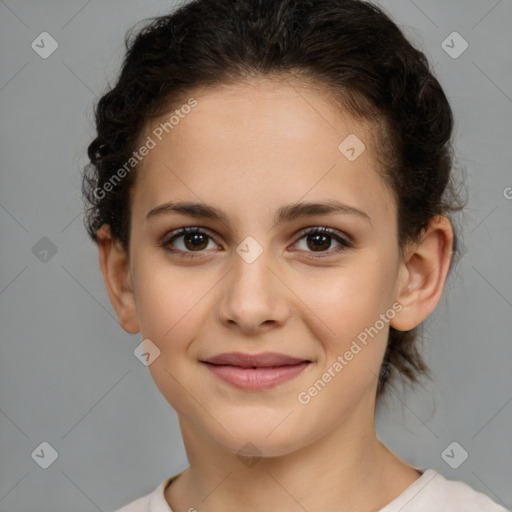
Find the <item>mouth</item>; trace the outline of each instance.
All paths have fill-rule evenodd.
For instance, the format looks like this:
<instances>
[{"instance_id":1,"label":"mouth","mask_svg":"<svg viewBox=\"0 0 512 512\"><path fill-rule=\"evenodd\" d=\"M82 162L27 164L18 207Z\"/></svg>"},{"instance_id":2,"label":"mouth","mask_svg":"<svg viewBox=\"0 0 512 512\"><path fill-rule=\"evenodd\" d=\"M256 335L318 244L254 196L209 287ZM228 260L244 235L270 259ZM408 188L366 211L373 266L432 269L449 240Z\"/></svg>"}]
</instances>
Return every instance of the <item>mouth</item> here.
<instances>
[{"instance_id":1,"label":"mouth","mask_svg":"<svg viewBox=\"0 0 512 512\"><path fill-rule=\"evenodd\" d=\"M269 352L251 355L242 353L231 352L217 355L201 362L211 371L213 375L225 382L237 388L252 391L258 391L272 388L291 380L299 375L311 364L310 360L293 357L283 354Z\"/></svg>"}]
</instances>

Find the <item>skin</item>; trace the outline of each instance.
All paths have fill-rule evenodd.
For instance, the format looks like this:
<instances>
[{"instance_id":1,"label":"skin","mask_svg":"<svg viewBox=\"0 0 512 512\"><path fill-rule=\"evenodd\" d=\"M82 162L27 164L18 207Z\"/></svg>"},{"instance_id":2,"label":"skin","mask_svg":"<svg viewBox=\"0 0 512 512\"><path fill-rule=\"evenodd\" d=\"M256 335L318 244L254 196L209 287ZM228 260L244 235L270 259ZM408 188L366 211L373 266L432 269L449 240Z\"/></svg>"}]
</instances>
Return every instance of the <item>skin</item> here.
<instances>
[{"instance_id":1,"label":"skin","mask_svg":"<svg viewBox=\"0 0 512 512\"><path fill-rule=\"evenodd\" d=\"M379 174L370 126L333 107L328 96L302 84L276 79L254 79L249 82L190 93L199 103L141 162L133 192L129 259L105 225L98 231L100 264L110 298L123 330L154 342L161 354L148 368L159 390L177 413L190 466L165 489L165 498L175 512L191 509L213 512L286 510L331 511L375 511L389 503L421 475L391 452L378 439L375 429L375 396L390 325L399 330L410 330L429 316L441 298L452 254L453 232L447 217L435 217L419 242L408 245L402 255L397 243L397 210L392 193ZM299 376L275 388L256 392L236 389L216 378L199 360L227 351L254 353L274 351L313 361ZM398 302L402 308L306 406L298 402L298 393L308 390L349 348L355 337ZM274 226L274 215L279 207L297 202L322 202L333 198L365 211L371 220L354 214L313 215ZM189 259L165 251L162 245L170 233L184 226L199 226L208 231L198 259ZM148 211L168 201L198 201L223 209L231 227L222 221L172 214L146 219ZM303 234L304 229L325 226L354 241L354 246L335 252L341 245L332 237L321 250ZM355 134L367 147L355 161L349 161L337 147L350 134ZM247 236L254 237L264 252L249 264L235 250ZM237 454L248 441L255 447L253 465L245 464ZM184 236L174 241L174 248L199 254ZM161 121L156 119L143 138Z\"/></svg>"}]
</instances>

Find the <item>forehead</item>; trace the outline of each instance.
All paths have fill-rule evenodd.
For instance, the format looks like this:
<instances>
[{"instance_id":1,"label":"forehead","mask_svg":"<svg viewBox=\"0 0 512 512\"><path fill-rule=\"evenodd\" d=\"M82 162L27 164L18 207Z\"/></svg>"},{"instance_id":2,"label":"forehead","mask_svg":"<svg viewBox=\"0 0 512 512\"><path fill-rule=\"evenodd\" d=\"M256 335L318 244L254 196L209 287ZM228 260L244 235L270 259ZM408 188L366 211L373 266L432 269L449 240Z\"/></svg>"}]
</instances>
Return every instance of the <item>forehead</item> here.
<instances>
[{"instance_id":1,"label":"forehead","mask_svg":"<svg viewBox=\"0 0 512 512\"><path fill-rule=\"evenodd\" d=\"M174 109L181 113L170 121L172 112L152 121L143 135L152 138L154 145L137 169L137 179L133 193L133 214L141 213L169 200L197 200L217 205L223 209L230 207L238 214L261 215L263 209L271 210L285 203L296 202L302 198L309 200L333 198L366 207L376 215L392 209L390 192L380 176L372 128L365 122L350 115L339 107L330 95L306 83L288 80L262 79L203 90L192 90ZM193 108L179 108L188 104L195 104ZM383 200L377 203L374 197L379 197Z\"/></svg>"}]
</instances>

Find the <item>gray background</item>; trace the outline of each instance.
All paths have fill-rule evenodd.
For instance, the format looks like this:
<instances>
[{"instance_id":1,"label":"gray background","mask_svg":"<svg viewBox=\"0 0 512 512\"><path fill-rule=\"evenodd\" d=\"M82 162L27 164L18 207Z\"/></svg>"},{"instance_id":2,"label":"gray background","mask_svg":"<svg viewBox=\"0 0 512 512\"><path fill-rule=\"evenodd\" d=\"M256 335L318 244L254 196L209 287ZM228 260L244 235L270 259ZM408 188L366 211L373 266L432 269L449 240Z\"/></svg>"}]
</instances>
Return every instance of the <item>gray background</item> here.
<instances>
[{"instance_id":1,"label":"gray background","mask_svg":"<svg viewBox=\"0 0 512 512\"><path fill-rule=\"evenodd\" d=\"M87 239L81 218L80 171L86 160L86 145L93 139L92 104L115 78L122 58L124 32L140 19L167 12L174 2L134 0L50 1L7 0L0 2L0 128L1 132L0 245L0 318L1 322L0 399L0 511L110 511L154 489L163 479L187 467L176 415L153 383L148 370L133 355L141 337L127 334L119 327L101 277L96 247ZM449 478L462 480L510 508L512 504L512 379L510 370L512 327L512 228L511 118L512 114L512 4L511 0L394 1L381 2L412 40L429 56L455 110L458 163L466 171L470 200L463 222L466 252L450 278L441 305L429 321L424 352L437 380L407 395L391 394L377 416L379 436L390 448L414 466L435 468ZM60 46L48 59L42 59L30 46L42 31L48 31ZM440 45L451 32L458 31L470 46L459 58L451 58ZM443 460L441 452L456 440L470 455L456 471ZM45 440L58 452L58 459L47 469L42 469L30 455ZM41 253L52 244L41 238L48 237L58 252Z\"/></svg>"}]
</instances>

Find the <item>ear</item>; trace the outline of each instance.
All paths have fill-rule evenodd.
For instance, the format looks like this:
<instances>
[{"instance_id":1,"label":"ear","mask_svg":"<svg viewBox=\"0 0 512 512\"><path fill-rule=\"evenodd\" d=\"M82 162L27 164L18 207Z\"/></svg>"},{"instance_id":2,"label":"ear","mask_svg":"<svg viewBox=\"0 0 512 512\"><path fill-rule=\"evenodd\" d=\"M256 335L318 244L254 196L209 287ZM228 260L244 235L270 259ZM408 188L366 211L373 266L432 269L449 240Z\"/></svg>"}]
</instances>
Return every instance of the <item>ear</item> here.
<instances>
[{"instance_id":1,"label":"ear","mask_svg":"<svg viewBox=\"0 0 512 512\"><path fill-rule=\"evenodd\" d=\"M97 231L99 254L99 262L108 293L113 307L117 315L121 327L127 332L131 334L139 333L140 329L136 311L135 297L134 296L128 259L126 253L118 240L113 240L111 234L109 225L105 224Z\"/></svg>"},{"instance_id":2,"label":"ear","mask_svg":"<svg viewBox=\"0 0 512 512\"><path fill-rule=\"evenodd\" d=\"M404 262L401 264L397 300L402 306L402 310L391 320L390 325L396 329L402 331L410 330L417 326L429 316L440 301L448 273L453 253L453 229L448 218L444 216L436 216L430 222L428 227L423 233L419 242L409 245L405 251Z\"/></svg>"}]
</instances>

